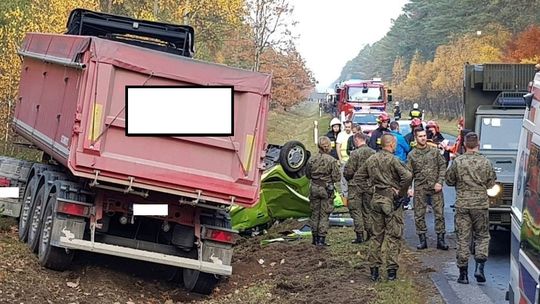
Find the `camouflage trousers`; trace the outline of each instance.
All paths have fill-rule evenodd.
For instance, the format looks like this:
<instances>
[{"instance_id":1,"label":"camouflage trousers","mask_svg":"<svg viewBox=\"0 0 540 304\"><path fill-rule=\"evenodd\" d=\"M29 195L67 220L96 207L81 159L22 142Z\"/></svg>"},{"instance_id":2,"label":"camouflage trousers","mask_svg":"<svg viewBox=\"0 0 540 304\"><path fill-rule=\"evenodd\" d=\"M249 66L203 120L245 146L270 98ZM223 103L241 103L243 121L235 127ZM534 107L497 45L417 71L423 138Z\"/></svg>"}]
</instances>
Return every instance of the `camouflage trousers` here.
<instances>
[{"instance_id":1,"label":"camouflage trousers","mask_svg":"<svg viewBox=\"0 0 540 304\"><path fill-rule=\"evenodd\" d=\"M334 207L333 202L334 196L329 197L324 188L319 186L312 186L310 193L311 223L311 228L313 236L326 236L329 226L329 217L332 212Z\"/></svg>"},{"instance_id":2,"label":"camouflage trousers","mask_svg":"<svg viewBox=\"0 0 540 304\"><path fill-rule=\"evenodd\" d=\"M490 237L489 230L489 218L488 209L478 209L456 208L455 220L457 241L457 266L462 267L467 266L470 255L471 236L474 240L475 260L479 261L483 261L487 260Z\"/></svg>"},{"instance_id":3,"label":"camouflage trousers","mask_svg":"<svg viewBox=\"0 0 540 304\"><path fill-rule=\"evenodd\" d=\"M354 222L354 231L365 236L364 232L371 234L372 233L371 206L371 195L365 192L360 191L354 187L349 187L349 203L348 207L351 217Z\"/></svg>"},{"instance_id":4,"label":"camouflage trousers","mask_svg":"<svg viewBox=\"0 0 540 304\"><path fill-rule=\"evenodd\" d=\"M344 173L345 163L342 163L340 169L340 173L341 177L340 186L341 193L343 197L347 198L348 196L349 191L348 186L348 182L345 178L343 174Z\"/></svg>"},{"instance_id":5,"label":"camouflage trousers","mask_svg":"<svg viewBox=\"0 0 540 304\"><path fill-rule=\"evenodd\" d=\"M420 189L416 190L415 188L414 195L414 212L416 231L417 234L424 234L427 232L427 228L425 220L426 211L428 203L431 201L432 209L434 213L435 217L435 233L445 233L444 203L443 192L433 193L432 191L428 191Z\"/></svg>"},{"instance_id":6,"label":"camouflage trousers","mask_svg":"<svg viewBox=\"0 0 540 304\"><path fill-rule=\"evenodd\" d=\"M402 240L404 228L403 213L403 208L394 209L393 200L375 193L371 201L372 215L372 230L373 234L369 250L368 262L371 267L380 267L383 263L381 252L383 243L386 243L386 261L387 269L399 269L398 259L401 249Z\"/></svg>"}]
</instances>

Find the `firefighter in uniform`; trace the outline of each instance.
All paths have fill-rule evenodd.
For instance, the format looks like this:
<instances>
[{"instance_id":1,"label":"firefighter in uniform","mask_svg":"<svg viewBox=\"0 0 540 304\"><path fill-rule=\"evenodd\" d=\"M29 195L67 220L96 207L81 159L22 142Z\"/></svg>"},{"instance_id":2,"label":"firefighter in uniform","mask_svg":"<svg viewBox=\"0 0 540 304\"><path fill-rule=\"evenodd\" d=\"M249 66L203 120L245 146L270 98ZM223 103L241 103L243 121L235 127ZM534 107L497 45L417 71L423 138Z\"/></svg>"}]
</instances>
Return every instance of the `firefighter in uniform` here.
<instances>
[{"instance_id":1,"label":"firefighter in uniform","mask_svg":"<svg viewBox=\"0 0 540 304\"><path fill-rule=\"evenodd\" d=\"M329 217L333 209L334 189L334 183L341 181L341 175L338 160L334 158L329 154L332 148L330 139L325 136L321 136L318 141L319 153L310 158L306 165L306 176L311 182L309 195L311 212L311 226L313 241L313 245L322 246L328 245L325 241L327 232L329 227Z\"/></svg>"},{"instance_id":2,"label":"firefighter in uniform","mask_svg":"<svg viewBox=\"0 0 540 304\"><path fill-rule=\"evenodd\" d=\"M377 151L381 149L381 138L384 133L390 133L389 125L390 121L390 118L388 114L384 112L382 112L378 117L377 119L379 126L377 129L372 132L368 145L373 149Z\"/></svg>"},{"instance_id":3,"label":"firefighter in uniform","mask_svg":"<svg viewBox=\"0 0 540 304\"><path fill-rule=\"evenodd\" d=\"M411 120L415 118L423 119L422 118L422 111L419 110L419 106L418 103L414 103L413 105L413 109L410 111L409 115Z\"/></svg>"}]
</instances>

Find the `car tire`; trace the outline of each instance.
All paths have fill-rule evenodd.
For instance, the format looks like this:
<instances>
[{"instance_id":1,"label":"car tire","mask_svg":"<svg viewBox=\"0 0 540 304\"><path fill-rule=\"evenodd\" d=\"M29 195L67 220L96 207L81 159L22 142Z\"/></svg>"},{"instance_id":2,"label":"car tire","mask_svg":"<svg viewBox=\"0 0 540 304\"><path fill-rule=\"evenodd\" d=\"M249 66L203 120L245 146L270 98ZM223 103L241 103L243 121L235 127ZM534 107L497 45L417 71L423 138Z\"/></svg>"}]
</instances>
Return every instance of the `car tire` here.
<instances>
[{"instance_id":1,"label":"car tire","mask_svg":"<svg viewBox=\"0 0 540 304\"><path fill-rule=\"evenodd\" d=\"M297 141L290 141L285 143L281 149L280 154L279 162L280 164L288 175L293 178L297 178L299 173L305 166L309 157L309 154L305 147L301 142Z\"/></svg>"}]
</instances>

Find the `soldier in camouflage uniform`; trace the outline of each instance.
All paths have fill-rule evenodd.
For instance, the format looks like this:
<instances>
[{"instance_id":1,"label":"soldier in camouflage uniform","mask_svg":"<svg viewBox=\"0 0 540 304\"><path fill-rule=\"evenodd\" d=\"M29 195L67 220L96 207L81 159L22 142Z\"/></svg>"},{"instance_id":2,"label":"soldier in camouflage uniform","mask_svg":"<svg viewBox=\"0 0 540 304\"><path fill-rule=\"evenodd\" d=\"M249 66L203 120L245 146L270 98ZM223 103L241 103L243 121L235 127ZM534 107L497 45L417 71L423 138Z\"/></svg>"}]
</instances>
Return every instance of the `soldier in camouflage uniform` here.
<instances>
[{"instance_id":1,"label":"soldier in camouflage uniform","mask_svg":"<svg viewBox=\"0 0 540 304\"><path fill-rule=\"evenodd\" d=\"M372 234L370 213L371 213L370 203L372 194L365 180L356 180L353 178L358 170L365 165L365 161L376 152L366 144L366 136L361 132L354 134L354 143L356 147L351 153L350 157L345 165L343 175L348 182L349 188L349 203L348 207L351 216L354 222L354 230L356 233L356 238L352 243L361 243L368 239Z\"/></svg>"},{"instance_id":2,"label":"soldier in camouflage uniform","mask_svg":"<svg viewBox=\"0 0 540 304\"><path fill-rule=\"evenodd\" d=\"M487 190L495 185L496 175L489 160L478 152L479 142L478 135L472 131L466 135L464 140L466 152L456 158L446 172L446 184L456 188L457 196L455 205L456 211L455 219L457 240L457 263L460 273L457 283L468 284L468 263L470 252L471 235L474 235L476 268L474 276L478 282L485 282L484 265L488 256L488 247L490 238L489 231L489 217L488 213L489 201Z\"/></svg>"},{"instance_id":3,"label":"soldier in camouflage uniform","mask_svg":"<svg viewBox=\"0 0 540 304\"><path fill-rule=\"evenodd\" d=\"M371 279L375 281L379 280L379 269L382 264L381 252L383 241L387 242L386 258L386 262L388 274L388 281L397 279L398 259L401 247L404 226L403 217L403 211L399 202L398 198L407 196L407 191L412 179L412 174L393 154L397 144L395 137L390 134L384 134L381 139L382 149L378 152L367 159L365 166L362 166L354 178L367 180L370 187L373 187L373 195L371 203L372 213L372 223L373 235L369 250L368 261L370 265Z\"/></svg>"},{"instance_id":4,"label":"soldier in camouflage uniform","mask_svg":"<svg viewBox=\"0 0 540 304\"><path fill-rule=\"evenodd\" d=\"M341 181L340 167L338 161L329 154L332 148L330 139L325 136L321 136L318 141L319 153L309 159L306 165L306 176L311 181L309 198L311 211L311 227L313 239L313 245L322 246L328 245L325 241L327 232L329 225L329 215L333 210L334 188L334 183Z\"/></svg>"},{"instance_id":5,"label":"soldier in camouflage uniform","mask_svg":"<svg viewBox=\"0 0 540 304\"><path fill-rule=\"evenodd\" d=\"M420 242L416 249L422 250L427 248L426 234L427 230L425 219L426 210L428 202L431 201L435 217L435 230L437 234L437 249L448 250L444 237L445 233L444 202L442 188L446 170L446 161L437 148L427 145L427 135L425 130L419 128L414 130L415 134L416 146L407 156L407 165L413 174L414 186L414 210L416 229Z\"/></svg>"}]
</instances>

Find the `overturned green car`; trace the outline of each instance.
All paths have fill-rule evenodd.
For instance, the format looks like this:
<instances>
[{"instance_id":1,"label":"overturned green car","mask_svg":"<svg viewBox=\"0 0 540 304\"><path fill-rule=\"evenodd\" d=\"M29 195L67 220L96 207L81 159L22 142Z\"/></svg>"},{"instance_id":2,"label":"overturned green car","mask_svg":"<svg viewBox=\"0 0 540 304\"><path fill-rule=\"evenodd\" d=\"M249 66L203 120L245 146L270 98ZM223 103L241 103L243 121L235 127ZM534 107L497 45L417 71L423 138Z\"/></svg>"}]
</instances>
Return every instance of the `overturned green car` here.
<instances>
[{"instance_id":1,"label":"overturned green car","mask_svg":"<svg viewBox=\"0 0 540 304\"><path fill-rule=\"evenodd\" d=\"M306 218L310 216L311 212L309 204L309 180L305 175L305 166L310 156L310 152L306 150L303 144L298 141L291 141L282 146L276 145L269 145L265 160L265 171L262 175L260 197L259 201L255 206L248 208L237 206L232 207L230 213L232 224L232 228L240 232L245 232L255 228L264 228L271 224L276 220L282 220L290 218ZM336 195L334 202L335 207L343 206L340 196Z\"/></svg>"}]
</instances>

